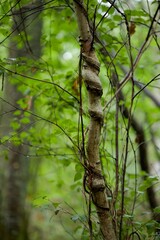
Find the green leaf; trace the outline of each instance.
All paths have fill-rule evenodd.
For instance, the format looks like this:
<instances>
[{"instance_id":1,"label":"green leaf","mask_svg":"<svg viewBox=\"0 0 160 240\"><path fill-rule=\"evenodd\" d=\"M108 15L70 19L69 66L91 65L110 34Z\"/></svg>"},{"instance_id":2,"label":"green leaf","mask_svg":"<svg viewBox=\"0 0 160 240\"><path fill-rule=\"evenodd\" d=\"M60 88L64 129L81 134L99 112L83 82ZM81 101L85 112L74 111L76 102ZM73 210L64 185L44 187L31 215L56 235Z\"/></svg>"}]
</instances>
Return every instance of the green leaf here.
<instances>
[{"instance_id":1,"label":"green leaf","mask_svg":"<svg viewBox=\"0 0 160 240\"><path fill-rule=\"evenodd\" d=\"M136 16L143 17L141 16L145 17L148 17L148 14L142 10L141 9L137 10L136 9L132 10L128 10L128 9L124 11L125 13L128 17L132 16Z\"/></svg>"},{"instance_id":2,"label":"green leaf","mask_svg":"<svg viewBox=\"0 0 160 240\"><path fill-rule=\"evenodd\" d=\"M74 181L75 182L79 180L82 179L82 173L81 172L78 172L75 174Z\"/></svg>"},{"instance_id":3,"label":"green leaf","mask_svg":"<svg viewBox=\"0 0 160 240\"><path fill-rule=\"evenodd\" d=\"M20 137L22 140L27 138L28 136L28 132L24 132L24 131L20 133Z\"/></svg>"},{"instance_id":4,"label":"green leaf","mask_svg":"<svg viewBox=\"0 0 160 240\"><path fill-rule=\"evenodd\" d=\"M10 138L9 136L5 136L1 138L1 144L2 144L8 141Z\"/></svg>"},{"instance_id":5,"label":"green leaf","mask_svg":"<svg viewBox=\"0 0 160 240\"><path fill-rule=\"evenodd\" d=\"M10 122L12 123L10 124L14 131L18 130L20 127L20 123L15 121L12 121L14 122Z\"/></svg>"},{"instance_id":6,"label":"green leaf","mask_svg":"<svg viewBox=\"0 0 160 240\"><path fill-rule=\"evenodd\" d=\"M122 21L122 17L119 15L114 15L113 17L114 21L119 21L117 22Z\"/></svg>"},{"instance_id":7,"label":"green leaf","mask_svg":"<svg viewBox=\"0 0 160 240\"><path fill-rule=\"evenodd\" d=\"M154 184L158 181L158 178L155 176L151 176L147 177L147 179L143 181L142 185L139 187L139 191L144 191Z\"/></svg>"},{"instance_id":8,"label":"green leaf","mask_svg":"<svg viewBox=\"0 0 160 240\"><path fill-rule=\"evenodd\" d=\"M16 110L14 113L15 116L20 116L22 112L20 110Z\"/></svg>"},{"instance_id":9,"label":"green leaf","mask_svg":"<svg viewBox=\"0 0 160 240\"><path fill-rule=\"evenodd\" d=\"M155 222L153 221L146 223L146 225L145 225L147 229L148 234L150 234L154 232L155 232Z\"/></svg>"},{"instance_id":10,"label":"green leaf","mask_svg":"<svg viewBox=\"0 0 160 240\"><path fill-rule=\"evenodd\" d=\"M124 213L124 217L127 218L132 219L133 217L133 215L125 214Z\"/></svg>"},{"instance_id":11,"label":"green leaf","mask_svg":"<svg viewBox=\"0 0 160 240\"><path fill-rule=\"evenodd\" d=\"M154 213L160 213L160 207L156 207L155 209L154 207Z\"/></svg>"},{"instance_id":12,"label":"green leaf","mask_svg":"<svg viewBox=\"0 0 160 240\"><path fill-rule=\"evenodd\" d=\"M30 119L27 117L22 118L20 121L22 124L29 124L30 123Z\"/></svg>"},{"instance_id":13,"label":"green leaf","mask_svg":"<svg viewBox=\"0 0 160 240\"><path fill-rule=\"evenodd\" d=\"M59 207L60 203L58 202L52 202L52 204L55 208Z\"/></svg>"}]
</instances>

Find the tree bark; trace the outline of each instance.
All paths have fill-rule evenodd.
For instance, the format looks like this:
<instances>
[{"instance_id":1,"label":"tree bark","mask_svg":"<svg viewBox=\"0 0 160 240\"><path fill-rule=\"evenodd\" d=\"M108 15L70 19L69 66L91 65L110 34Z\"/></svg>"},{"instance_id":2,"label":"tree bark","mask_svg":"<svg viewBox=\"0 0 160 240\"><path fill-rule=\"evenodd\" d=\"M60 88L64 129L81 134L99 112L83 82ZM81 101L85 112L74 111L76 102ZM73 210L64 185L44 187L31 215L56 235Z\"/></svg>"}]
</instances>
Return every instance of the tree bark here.
<instances>
[{"instance_id":1,"label":"tree bark","mask_svg":"<svg viewBox=\"0 0 160 240\"><path fill-rule=\"evenodd\" d=\"M25 144L14 144L11 137L11 141L6 141L3 148L1 145L1 159L4 158L4 151L6 151L7 162L5 161L5 168L7 169L4 175L3 182L5 189L3 189L2 208L1 210L2 218L0 234L3 240L15 240L19 239L28 240L29 238L27 231L28 221L28 217L25 208L25 201L27 189L27 184L29 176L29 160L27 156L29 149L26 142ZM28 5L12 12L13 24L12 29L14 33L11 37L9 47L9 60L18 62L18 64L22 64L22 61L26 64L28 59L35 61L35 60L39 58L41 54L40 39L41 38L42 22L39 16L42 9L38 7L40 4L37 0L38 5ZM1 120L1 124L4 136L9 136L13 130L10 125L15 117L13 114L16 109L12 106L18 106L17 101L26 97L22 92L18 91L19 83L13 83L12 75L5 78L4 91L4 99L8 102L2 102L1 106L2 108L2 112L6 112ZM16 121L20 123L23 116L23 111L22 114L17 117ZM21 123L19 131L23 130L24 126ZM21 42L21 47L17 46ZM7 104L9 101L12 105ZM23 60L19 58L22 56ZM35 6L37 10L34 10Z\"/></svg>"},{"instance_id":2,"label":"tree bark","mask_svg":"<svg viewBox=\"0 0 160 240\"><path fill-rule=\"evenodd\" d=\"M108 240L112 240L116 239L116 236L110 211L109 204L107 197L106 187L104 179L102 172L102 168L99 153L99 146L100 142L101 128L103 124L103 113L101 103L101 97L103 92L100 79L98 75L100 70L100 65L95 53L92 42L93 40L90 30L87 18L88 18L87 13L83 5L83 1L73 0L74 3L80 35L81 51L81 55L83 62L83 66L82 73L86 88L88 92L89 104L90 126L89 125L88 141L86 149L87 155L87 175L87 185L91 193L94 205L95 205L100 224L100 228L102 233L103 239Z\"/></svg>"}]
</instances>

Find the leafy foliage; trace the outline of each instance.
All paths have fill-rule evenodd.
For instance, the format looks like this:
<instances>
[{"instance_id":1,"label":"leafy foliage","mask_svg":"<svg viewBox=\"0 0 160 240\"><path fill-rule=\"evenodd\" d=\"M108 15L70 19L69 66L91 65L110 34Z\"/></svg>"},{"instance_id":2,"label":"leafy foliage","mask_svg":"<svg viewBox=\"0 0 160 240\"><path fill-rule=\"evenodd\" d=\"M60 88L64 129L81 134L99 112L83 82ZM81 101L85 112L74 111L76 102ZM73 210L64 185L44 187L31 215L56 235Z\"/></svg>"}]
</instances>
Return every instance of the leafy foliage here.
<instances>
[{"instance_id":1,"label":"leafy foliage","mask_svg":"<svg viewBox=\"0 0 160 240\"><path fill-rule=\"evenodd\" d=\"M25 34L14 36L10 27L13 22L12 17L12 11L32 1L9 1L3 0L1 4L0 12L2 28L0 32L1 52L0 60L1 96L1 104L7 101L13 113L9 131L2 134L1 138L2 152L3 159L11 141L17 146L21 144L29 146L29 153L25 154L30 164L29 170L30 174L30 181L28 188L27 202L31 210L30 236L34 239L43 239L43 233L46 240L55 239L89 239L93 233L93 239L102 239L99 229L99 224L91 196L85 192L84 164L81 158L81 150L82 144L86 145L89 121L87 92L84 85L80 86L78 69L80 53L76 19L71 1L42 1L43 8L41 15L43 22L43 27L41 40L42 54L38 60L21 57L12 60L8 56L10 41L16 41L19 48L23 48L23 40ZM104 121L101 136L100 153L106 184L112 204L113 220L116 224L117 236L121 239L138 239L154 239L155 229L159 228L159 224L156 218L152 217L159 214L159 205L152 209L148 204L147 190L154 186L158 189L158 172L151 175L150 170L159 159L159 74L159 18L154 18L158 3L157 1L122 1L85 1L85 7L88 7L88 16L94 38L94 45L101 63L100 77L103 85L103 93L102 100L104 116ZM8 96L3 96L3 86L7 77L15 88L24 96L16 101L16 106L12 106L12 102L8 100ZM144 131L145 149L147 153L145 160L149 166L149 172L142 168L143 160L140 148L144 143L140 141L141 133L137 133L135 128L136 124ZM1 117L10 113L3 109ZM130 75L124 85L122 84L129 72ZM37 230L37 236L33 234L35 226ZM83 112L81 120L80 109ZM121 91L123 98L119 97ZM82 110L80 104L82 100Z\"/></svg>"}]
</instances>

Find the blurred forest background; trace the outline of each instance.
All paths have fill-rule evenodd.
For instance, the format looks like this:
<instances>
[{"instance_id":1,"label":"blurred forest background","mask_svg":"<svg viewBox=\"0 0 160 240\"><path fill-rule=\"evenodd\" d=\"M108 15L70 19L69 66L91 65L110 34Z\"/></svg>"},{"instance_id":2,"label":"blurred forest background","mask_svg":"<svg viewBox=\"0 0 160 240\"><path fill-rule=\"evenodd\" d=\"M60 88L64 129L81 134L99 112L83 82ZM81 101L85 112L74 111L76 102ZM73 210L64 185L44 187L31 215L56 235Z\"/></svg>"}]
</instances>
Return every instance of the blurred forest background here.
<instances>
[{"instance_id":1,"label":"blurred forest background","mask_svg":"<svg viewBox=\"0 0 160 240\"><path fill-rule=\"evenodd\" d=\"M100 225L92 195L86 184L85 168L82 153L82 146L86 148L90 118L88 111L88 94L84 83L80 81L81 63L80 47L81 43L75 10L74 1L44 0L1 0L0 7L0 136L0 234L2 240L37 240L104 239L100 229ZM93 39L93 45L100 63L100 78L103 90L103 94L101 100L104 118L101 132L99 150L108 201L111 202L110 210L115 226L117 239L160 239L160 208L159 204L160 148L160 24L160 2L147 0L86 0L82 3L86 12L82 11L88 21Z\"/></svg>"}]
</instances>

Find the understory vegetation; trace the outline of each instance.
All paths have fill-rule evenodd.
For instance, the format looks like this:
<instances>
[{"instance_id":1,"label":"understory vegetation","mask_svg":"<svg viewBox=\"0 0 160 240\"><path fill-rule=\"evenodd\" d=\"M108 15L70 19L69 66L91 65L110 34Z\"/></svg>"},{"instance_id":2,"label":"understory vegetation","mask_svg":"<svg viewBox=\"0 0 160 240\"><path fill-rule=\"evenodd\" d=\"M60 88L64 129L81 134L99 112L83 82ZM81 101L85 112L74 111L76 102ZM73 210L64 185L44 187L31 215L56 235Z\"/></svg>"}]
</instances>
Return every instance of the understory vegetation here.
<instances>
[{"instance_id":1,"label":"understory vegetation","mask_svg":"<svg viewBox=\"0 0 160 240\"><path fill-rule=\"evenodd\" d=\"M160 207L159 203L160 149L160 66L160 2L147 0L107 0L62 1L54 0L47 1L39 0L2 0L0 4L0 115L0 182L1 186L0 195L0 234L3 240L51 240L64 239L116 240L160 239Z\"/></svg>"}]
</instances>

